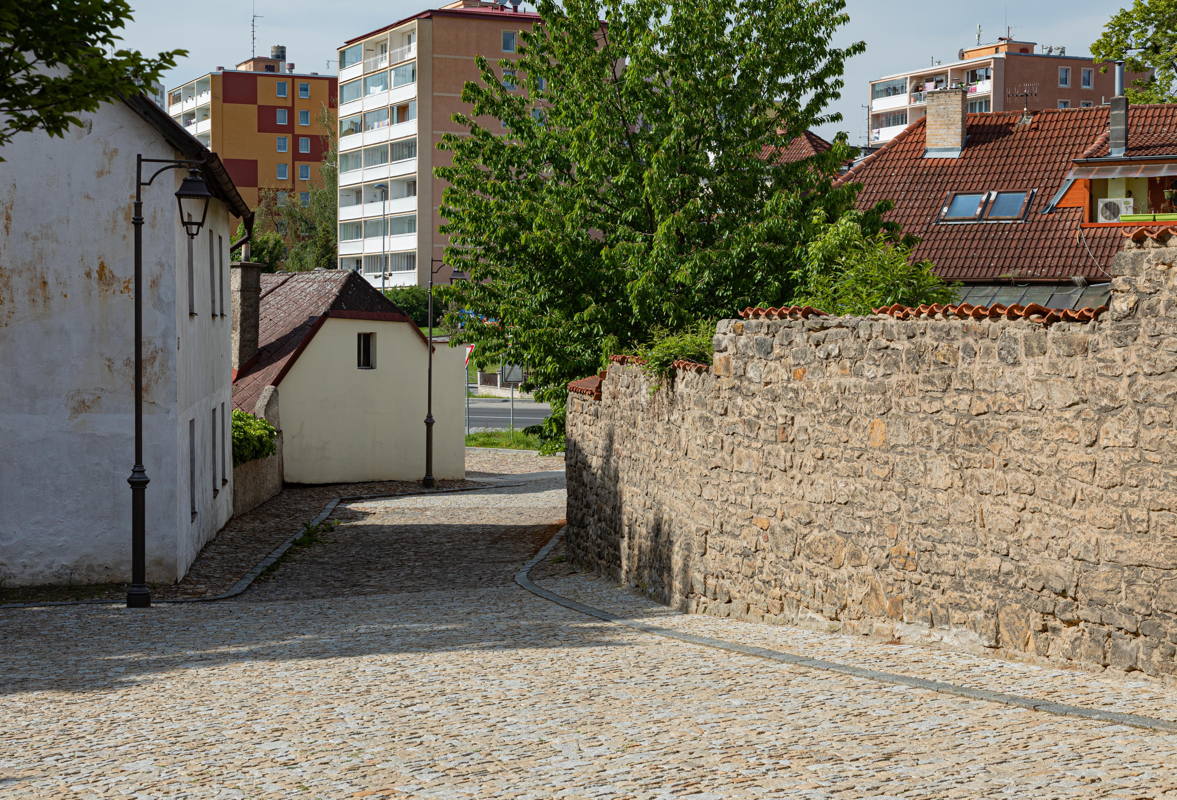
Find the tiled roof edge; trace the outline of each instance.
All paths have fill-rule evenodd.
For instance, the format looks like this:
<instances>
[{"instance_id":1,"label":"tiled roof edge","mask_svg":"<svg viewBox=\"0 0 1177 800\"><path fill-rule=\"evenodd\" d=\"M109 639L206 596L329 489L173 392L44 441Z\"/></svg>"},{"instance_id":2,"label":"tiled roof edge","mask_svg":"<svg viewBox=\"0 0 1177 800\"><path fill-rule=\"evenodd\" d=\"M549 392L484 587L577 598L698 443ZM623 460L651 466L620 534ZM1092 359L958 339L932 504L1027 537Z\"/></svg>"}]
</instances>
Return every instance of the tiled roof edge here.
<instances>
[{"instance_id":1,"label":"tiled roof edge","mask_svg":"<svg viewBox=\"0 0 1177 800\"><path fill-rule=\"evenodd\" d=\"M788 306L786 307L749 307L739 311L739 316L744 319L806 319L810 317L825 317L830 315L826 312L809 306Z\"/></svg>"},{"instance_id":2,"label":"tiled roof edge","mask_svg":"<svg viewBox=\"0 0 1177 800\"><path fill-rule=\"evenodd\" d=\"M935 304L912 307L898 304L874 309L873 313L892 317L901 320L917 319L923 317L945 319L1023 319L1040 324L1049 325L1058 322L1090 322L1108 309L1106 305L1095 308L1088 307L1076 310L1068 309L1053 309L1034 303L1026 305L1015 304L1007 306L1000 304L985 306L962 303L954 305Z\"/></svg>"},{"instance_id":3,"label":"tiled roof edge","mask_svg":"<svg viewBox=\"0 0 1177 800\"><path fill-rule=\"evenodd\" d=\"M601 400L602 394L602 386L604 379L604 372L597 375L584 378L570 382L567 386L568 391L573 394L579 394L590 397L596 401Z\"/></svg>"},{"instance_id":4,"label":"tiled roof edge","mask_svg":"<svg viewBox=\"0 0 1177 800\"><path fill-rule=\"evenodd\" d=\"M1125 230L1123 234L1128 239L1137 244L1141 244L1147 239L1151 239L1159 243L1164 243L1168 242L1177 235L1177 227L1169 226L1157 228L1152 228L1144 226L1134 228Z\"/></svg>"}]
</instances>

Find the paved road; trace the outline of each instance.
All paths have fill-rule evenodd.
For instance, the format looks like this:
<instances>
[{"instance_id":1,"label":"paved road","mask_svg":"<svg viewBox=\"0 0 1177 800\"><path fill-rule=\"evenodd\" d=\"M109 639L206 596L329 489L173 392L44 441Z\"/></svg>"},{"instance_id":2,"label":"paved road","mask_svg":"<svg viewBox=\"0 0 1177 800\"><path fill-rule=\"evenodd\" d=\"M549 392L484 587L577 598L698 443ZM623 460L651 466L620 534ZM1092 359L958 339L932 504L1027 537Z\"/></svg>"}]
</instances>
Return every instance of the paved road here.
<instances>
[{"instance_id":1,"label":"paved road","mask_svg":"<svg viewBox=\"0 0 1177 800\"><path fill-rule=\"evenodd\" d=\"M865 798L1177 798L1177 737L783 665L664 639L579 615L520 590L510 576L564 515L559 461L518 453L506 485L479 492L356 502L339 509L340 526L293 556L237 602L163 606L140 612L95 606L0 611L0 795L6 798L513 798L600 798L726 800ZM1144 681L1129 681L794 629L679 615L569 569L557 559L537 572L541 584L632 618L854 663L1177 719L1177 693Z\"/></svg>"},{"instance_id":2,"label":"paved road","mask_svg":"<svg viewBox=\"0 0 1177 800\"><path fill-rule=\"evenodd\" d=\"M505 430L509 429L510 413L510 400L506 399L470 398L470 425L472 430ZM514 416L516 429L540 423L550 414L550 405L516 398Z\"/></svg>"}]
</instances>

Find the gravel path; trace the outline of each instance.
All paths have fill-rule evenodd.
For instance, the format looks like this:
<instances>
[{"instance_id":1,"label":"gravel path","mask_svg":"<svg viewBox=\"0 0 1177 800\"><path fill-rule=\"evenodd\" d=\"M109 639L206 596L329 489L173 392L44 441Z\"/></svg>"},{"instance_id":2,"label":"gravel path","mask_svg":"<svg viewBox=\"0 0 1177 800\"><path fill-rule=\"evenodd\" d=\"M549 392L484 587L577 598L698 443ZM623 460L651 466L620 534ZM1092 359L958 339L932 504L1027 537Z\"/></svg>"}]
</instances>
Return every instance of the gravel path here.
<instances>
[{"instance_id":1,"label":"gravel path","mask_svg":"<svg viewBox=\"0 0 1177 800\"><path fill-rule=\"evenodd\" d=\"M270 577L232 602L158 607L137 613L106 605L0 611L0 720L0 795L6 798L533 798L731 799L798 798L1177 798L1176 736L855 679L663 639L578 614L522 591L510 578L564 516L559 461L485 453L484 471L499 474L497 487L472 493L359 501L338 509L339 527L286 559ZM1034 692L1161 715L1173 712L1177 698L1163 686L794 629L680 615L572 569L556 554L532 574L545 586L632 618L721 638L1010 691Z\"/></svg>"}]
</instances>

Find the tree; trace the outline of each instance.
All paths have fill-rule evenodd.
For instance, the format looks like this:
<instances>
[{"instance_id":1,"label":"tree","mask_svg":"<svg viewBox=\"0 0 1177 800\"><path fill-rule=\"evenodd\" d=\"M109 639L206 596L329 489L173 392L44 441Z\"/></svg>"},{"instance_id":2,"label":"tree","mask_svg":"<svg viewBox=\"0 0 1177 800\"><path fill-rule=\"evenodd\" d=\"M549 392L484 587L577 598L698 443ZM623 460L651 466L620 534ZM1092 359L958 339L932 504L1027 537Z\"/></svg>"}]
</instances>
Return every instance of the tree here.
<instances>
[{"instance_id":1,"label":"tree","mask_svg":"<svg viewBox=\"0 0 1177 800\"><path fill-rule=\"evenodd\" d=\"M748 0L699 4L658 0L539 0L543 22L524 37L517 62L478 62L482 78L462 90L471 112L456 117L469 134L444 136L441 147L452 152L452 164L436 171L448 184L442 204L448 263L472 277L457 289L460 305L484 318L469 322L455 339L478 344L480 359L503 360L511 343L529 370L528 388L560 409L568 380L596 372L606 351L635 353L659 331L671 334L760 302L779 306L798 294L798 269L808 243L853 207L857 187L833 184L840 168L853 154L843 133L828 152L792 164L762 157L808 129L841 118L824 110L840 94L845 59L864 50L862 42L834 48L830 38L847 20L842 0ZM881 207L855 217L867 236L883 230Z\"/></svg>"},{"instance_id":2,"label":"tree","mask_svg":"<svg viewBox=\"0 0 1177 800\"><path fill-rule=\"evenodd\" d=\"M122 38L117 34L131 18L131 8L127 0L61 0L29 6L10 1L0 5L0 148L18 133L40 129L60 138L72 126L81 124L78 113L97 110L102 104L151 89L165 71L175 66L177 57L188 55L184 50L166 51L151 59L136 50L114 49Z\"/></svg>"},{"instance_id":3,"label":"tree","mask_svg":"<svg viewBox=\"0 0 1177 800\"><path fill-rule=\"evenodd\" d=\"M1152 72L1151 77L1134 81L1132 86L1126 88L1130 101L1136 103L1167 103L1177 101L1177 0L1134 0L1132 7L1120 9L1108 21L1101 36L1091 47L1093 57L1097 60L1125 60L1127 69L1137 72Z\"/></svg>"},{"instance_id":4,"label":"tree","mask_svg":"<svg viewBox=\"0 0 1177 800\"><path fill-rule=\"evenodd\" d=\"M304 271L320 268L336 268L338 255L337 243L338 229L337 150L338 140L335 116L324 108L320 116L320 124L327 133L329 144L324 162L320 166L318 176L309 187L310 202L305 207L298 203L291 203L282 208L290 248L285 267L289 271Z\"/></svg>"}]
</instances>

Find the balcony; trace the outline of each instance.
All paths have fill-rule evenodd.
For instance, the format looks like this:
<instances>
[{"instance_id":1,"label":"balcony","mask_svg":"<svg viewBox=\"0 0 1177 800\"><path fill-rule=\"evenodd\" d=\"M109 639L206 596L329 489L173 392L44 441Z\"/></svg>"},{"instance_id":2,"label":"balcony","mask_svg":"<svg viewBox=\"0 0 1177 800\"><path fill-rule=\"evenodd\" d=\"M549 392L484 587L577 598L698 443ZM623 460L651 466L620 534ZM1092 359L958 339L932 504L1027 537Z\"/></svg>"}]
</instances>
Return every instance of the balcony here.
<instances>
[{"instance_id":1,"label":"balcony","mask_svg":"<svg viewBox=\"0 0 1177 800\"><path fill-rule=\"evenodd\" d=\"M338 247L338 252L340 256L359 255L364 252L364 240L350 240L346 241L340 241ZM374 240L379 242L379 239Z\"/></svg>"},{"instance_id":2,"label":"balcony","mask_svg":"<svg viewBox=\"0 0 1177 800\"><path fill-rule=\"evenodd\" d=\"M339 72L338 80L340 83L361 77L364 71L364 64L360 62L343 68Z\"/></svg>"},{"instance_id":3,"label":"balcony","mask_svg":"<svg viewBox=\"0 0 1177 800\"><path fill-rule=\"evenodd\" d=\"M361 183L364 179L364 169L356 169L346 172L341 172L338 176L338 185L342 187Z\"/></svg>"},{"instance_id":4,"label":"balcony","mask_svg":"<svg viewBox=\"0 0 1177 800\"><path fill-rule=\"evenodd\" d=\"M877 98L872 101L871 108L871 112L877 112L903 108L908 105L908 100L906 92L899 94Z\"/></svg>"},{"instance_id":5,"label":"balcony","mask_svg":"<svg viewBox=\"0 0 1177 800\"><path fill-rule=\"evenodd\" d=\"M363 132L360 136L362 140L362 145L367 146L416 135L416 120L409 121L375 128ZM350 145L344 146L344 140L340 140L340 150L350 149ZM351 140L351 136L345 138Z\"/></svg>"},{"instance_id":6,"label":"balcony","mask_svg":"<svg viewBox=\"0 0 1177 800\"><path fill-rule=\"evenodd\" d=\"M345 103L339 105L338 110L338 117L341 118L360 113L364 110L364 97Z\"/></svg>"},{"instance_id":7,"label":"balcony","mask_svg":"<svg viewBox=\"0 0 1177 800\"><path fill-rule=\"evenodd\" d=\"M908 125L904 124L872 129L871 134L871 144L886 142L893 138L905 129Z\"/></svg>"},{"instance_id":8,"label":"balcony","mask_svg":"<svg viewBox=\"0 0 1177 800\"><path fill-rule=\"evenodd\" d=\"M345 135L339 139L338 148L340 152L349 151L363 146L365 142L364 136L364 132Z\"/></svg>"},{"instance_id":9,"label":"balcony","mask_svg":"<svg viewBox=\"0 0 1177 800\"><path fill-rule=\"evenodd\" d=\"M364 254L374 254L397 251L415 250L417 246L417 233L367 238L362 241Z\"/></svg>"},{"instance_id":10,"label":"balcony","mask_svg":"<svg viewBox=\"0 0 1177 800\"><path fill-rule=\"evenodd\" d=\"M967 86L967 91L969 95L980 94L990 94L992 91L992 79L987 79Z\"/></svg>"},{"instance_id":11,"label":"balcony","mask_svg":"<svg viewBox=\"0 0 1177 800\"><path fill-rule=\"evenodd\" d=\"M377 200L361 205L363 217L377 217L416 211L418 198L414 195L400 198L390 198L387 203Z\"/></svg>"},{"instance_id":12,"label":"balcony","mask_svg":"<svg viewBox=\"0 0 1177 800\"><path fill-rule=\"evenodd\" d=\"M373 180L413 175L417 172L417 158L411 158L377 166L367 167L357 172L362 172L362 180L366 182ZM343 179L345 175L349 176L354 173L343 173L340 180L340 185L346 185Z\"/></svg>"}]
</instances>

